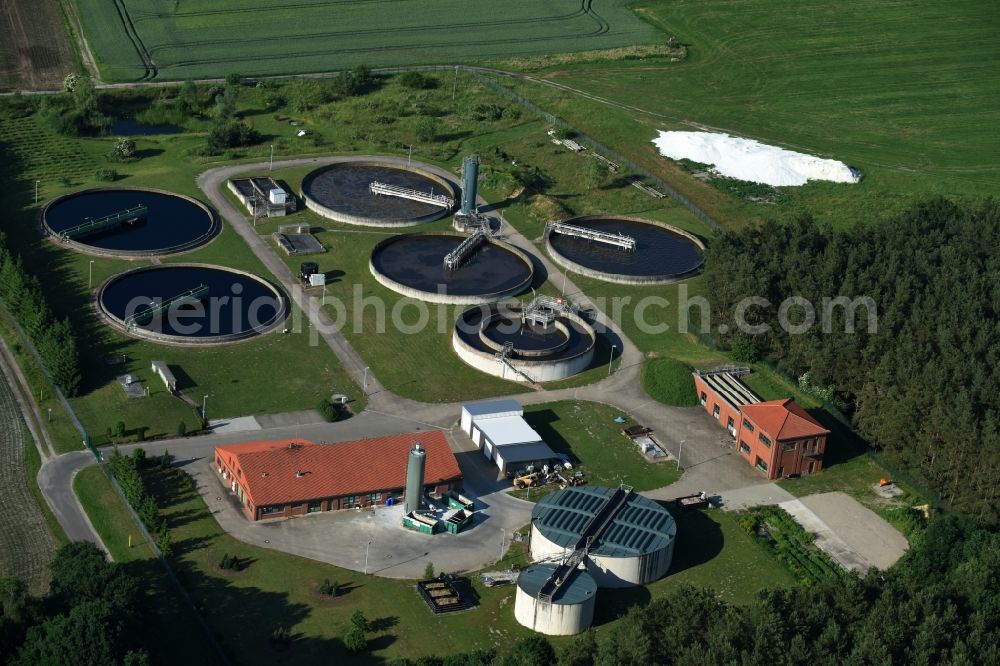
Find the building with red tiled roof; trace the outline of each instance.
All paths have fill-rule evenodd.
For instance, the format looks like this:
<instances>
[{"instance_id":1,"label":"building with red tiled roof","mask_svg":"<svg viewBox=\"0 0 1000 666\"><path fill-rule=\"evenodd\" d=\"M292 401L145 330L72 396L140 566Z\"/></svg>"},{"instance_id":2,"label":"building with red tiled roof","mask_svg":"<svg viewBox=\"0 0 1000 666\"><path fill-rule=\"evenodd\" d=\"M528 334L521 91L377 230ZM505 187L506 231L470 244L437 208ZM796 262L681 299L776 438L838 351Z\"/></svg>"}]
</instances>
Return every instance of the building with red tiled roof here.
<instances>
[{"instance_id":1,"label":"building with red tiled roof","mask_svg":"<svg viewBox=\"0 0 1000 666\"><path fill-rule=\"evenodd\" d=\"M696 372L694 376L700 404L722 424L724 419L726 429L734 439L734 445L742 457L770 479L817 473L821 470L829 431L790 398L763 402L731 372Z\"/></svg>"},{"instance_id":2,"label":"building with red tiled roof","mask_svg":"<svg viewBox=\"0 0 1000 666\"><path fill-rule=\"evenodd\" d=\"M249 520L292 516L318 512L400 502L403 494L409 452L418 441L426 452L424 487L428 494L439 495L447 491L460 489L462 476L455 457L442 432L430 431L330 444L319 444L305 440L259 441L219 446L215 449L214 464L223 482L237 496Z\"/></svg>"}]
</instances>

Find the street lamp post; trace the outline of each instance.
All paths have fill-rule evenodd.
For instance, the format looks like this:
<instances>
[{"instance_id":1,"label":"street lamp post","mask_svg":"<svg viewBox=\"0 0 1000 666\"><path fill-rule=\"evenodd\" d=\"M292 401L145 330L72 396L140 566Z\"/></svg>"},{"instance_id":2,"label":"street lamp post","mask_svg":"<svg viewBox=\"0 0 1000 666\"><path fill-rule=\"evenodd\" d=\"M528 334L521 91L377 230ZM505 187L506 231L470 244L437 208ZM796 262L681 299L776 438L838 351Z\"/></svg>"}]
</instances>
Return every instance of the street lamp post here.
<instances>
[{"instance_id":1,"label":"street lamp post","mask_svg":"<svg viewBox=\"0 0 1000 666\"><path fill-rule=\"evenodd\" d=\"M505 528L501 528L501 541L498 562L502 560L504 552L505 538Z\"/></svg>"},{"instance_id":2,"label":"street lamp post","mask_svg":"<svg viewBox=\"0 0 1000 666\"><path fill-rule=\"evenodd\" d=\"M373 541L372 539L367 540L366 551L364 571L364 574L367 575L368 573L368 567L370 547Z\"/></svg>"},{"instance_id":3,"label":"street lamp post","mask_svg":"<svg viewBox=\"0 0 1000 666\"><path fill-rule=\"evenodd\" d=\"M412 154L412 144L409 145L407 166L409 167L411 162Z\"/></svg>"},{"instance_id":4,"label":"street lamp post","mask_svg":"<svg viewBox=\"0 0 1000 666\"><path fill-rule=\"evenodd\" d=\"M274 146L271 143L270 148L269 173L273 170L273 166Z\"/></svg>"},{"instance_id":5,"label":"street lamp post","mask_svg":"<svg viewBox=\"0 0 1000 666\"><path fill-rule=\"evenodd\" d=\"M88 293L92 288L92 278L94 259L89 261L88 284Z\"/></svg>"},{"instance_id":6,"label":"street lamp post","mask_svg":"<svg viewBox=\"0 0 1000 666\"><path fill-rule=\"evenodd\" d=\"M35 181L34 196L34 203L37 204L38 200L38 187L40 183L40 179Z\"/></svg>"},{"instance_id":7,"label":"street lamp post","mask_svg":"<svg viewBox=\"0 0 1000 666\"><path fill-rule=\"evenodd\" d=\"M367 396L367 386L368 374L370 367L366 366L364 369L363 391Z\"/></svg>"},{"instance_id":8,"label":"street lamp post","mask_svg":"<svg viewBox=\"0 0 1000 666\"><path fill-rule=\"evenodd\" d=\"M203 420L207 421L206 410L207 403L207 399L208 395L207 394L203 396L202 415Z\"/></svg>"},{"instance_id":9,"label":"street lamp post","mask_svg":"<svg viewBox=\"0 0 1000 666\"><path fill-rule=\"evenodd\" d=\"M608 376L610 376L612 369L612 367L614 352L616 349L616 345L612 344L611 351L609 357L609 365Z\"/></svg>"},{"instance_id":10,"label":"street lamp post","mask_svg":"<svg viewBox=\"0 0 1000 666\"><path fill-rule=\"evenodd\" d=\"M563 269L563 273L562 288L561 293L564 298L565 298L566 281L566 271L567 270Z\"/></svg>"},{"instance_id":11,"label":"street lamp post","mask_svg":"<svg viewBox=\"0 0 1000 666\"><path fill-rule=\"evenodd\" d=\"M683 449L683 445L685 441L686 440L681 440L679 444L679 450L677 460L677 469L679 472L681 465L681 456Z\"/></svg>"}]
</instances>

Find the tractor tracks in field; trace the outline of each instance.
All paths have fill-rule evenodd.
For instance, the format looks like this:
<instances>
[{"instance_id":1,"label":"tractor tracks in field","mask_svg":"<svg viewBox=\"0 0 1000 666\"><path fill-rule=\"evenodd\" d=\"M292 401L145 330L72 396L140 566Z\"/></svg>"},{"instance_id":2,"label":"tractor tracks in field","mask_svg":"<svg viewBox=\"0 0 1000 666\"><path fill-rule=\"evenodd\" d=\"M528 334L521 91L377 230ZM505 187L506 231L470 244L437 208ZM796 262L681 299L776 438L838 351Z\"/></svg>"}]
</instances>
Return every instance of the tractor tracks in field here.
<instances>
[{"instance_id":1,"label":"tractor tracks in field","mask_svg":"<svg viewBox=\"0 0 1000 666\"><path fill-rule=\"evenodd\" d=\"M136 29L126 6L124 0L113 0L117 12L122 22L126 36L130 41L135 49L137 54L142 62L145 73L142 80L150 80L156 77L158 73L158 69L153 61L150 53L146 47Z\"/></svg>"}]
</instances>

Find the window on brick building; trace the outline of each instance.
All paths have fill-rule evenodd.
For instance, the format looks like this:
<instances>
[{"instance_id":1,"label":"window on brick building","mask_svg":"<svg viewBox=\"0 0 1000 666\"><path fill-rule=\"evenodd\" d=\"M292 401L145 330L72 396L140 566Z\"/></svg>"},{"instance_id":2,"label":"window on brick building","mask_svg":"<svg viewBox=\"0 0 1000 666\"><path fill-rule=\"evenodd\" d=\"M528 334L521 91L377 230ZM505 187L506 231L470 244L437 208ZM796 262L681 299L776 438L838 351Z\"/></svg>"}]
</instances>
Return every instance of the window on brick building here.
<instances>
[{"instance_id":1,"label":"window on brick building","mask_svg":"<svg viewBox=\"0 0 1000 666\"><path fill-rule=\"evenodd\" d=\"M748 430L750 433L754 432L754 427L753 425L748 419L744 418L742 423L743 427L744 428Z\"/></svg>"},{"instance_id":2,"label":"window on brick building","mask_svg":"<svg viewBox=\"0 0 1000 666\"><path fill-rule=\"evenodd\" d=\"M756 459L755 467L760 470L766 472L768 468L767 462L758 456Z\"/></svg>"},{"instance_id":3,"label":"window on brick building","mask_svg":"<svg viewBox=\"0 0 1000 666\"><path fill-rule=\"evenodd\" d=\"M796 450L797 446L797 442L788 442L783 445L783 451L787 452Z\"/></svg>"},{"instance_id":4,"label":"window on brick building","mask_svg":"<svg viewBox=\"0 0 1000 666\"><path fill-rule=\"evenodd\" d=\"M380 493L376 492L372 492L367 495L367 501L369 505L373 505L378 503L380 498Z\"/></svg>"},{"instance_id":5,"label":"window on brick building","mask_svg":"<svg viewBox=\"0 0 1000 666\"><path fill-rule=\"evenodd\" d=\"M703 407L706 404L707 400L707 396L705 392L701 392L700 395L700 403Z\"/></svg>"},{"instance_id":6,"label":"window on brick building","mask_svg":"<svg viewBox=\"0 0 1000 666\"><path fill-rule=\"evenodd\" d=\"M713 416L717 418L719 416L720 412L720 407L716 402L713 407Z\"/></svg>"},{"instance_id":7,"label":"window on brick building","mask_svg":"<svg viewBox=\"0 0 1000 666\"><path fill-rule=\"evenodd\" d=\"M266 515L271 514L280 513L284 512L284 505L273 505L271 506L265 506L260 508L262 515Z\"/></svg>"},{"instance_id":8,"label":"window on brick building","mask_svg":"<svg viewBox=\"0 0 1000 666\"><path fill-rule=\"evenodd\" d=\"M360 501L360 497L355 495L356 496L347 496L343 498L342 503L342 508L352 508L358 506Z\"/></svg>"},{"instance_id":9,"label":"window on brick building","mask_svg":"<svg viewBox=\"0 0 1000 666\"><path fill-rule=\"evenodd\" d=\"M750 446L743 441L741 441L740 444L739 448L742 453L748 454L752 451L751 450Z\"/></svg>"}]
</instances>

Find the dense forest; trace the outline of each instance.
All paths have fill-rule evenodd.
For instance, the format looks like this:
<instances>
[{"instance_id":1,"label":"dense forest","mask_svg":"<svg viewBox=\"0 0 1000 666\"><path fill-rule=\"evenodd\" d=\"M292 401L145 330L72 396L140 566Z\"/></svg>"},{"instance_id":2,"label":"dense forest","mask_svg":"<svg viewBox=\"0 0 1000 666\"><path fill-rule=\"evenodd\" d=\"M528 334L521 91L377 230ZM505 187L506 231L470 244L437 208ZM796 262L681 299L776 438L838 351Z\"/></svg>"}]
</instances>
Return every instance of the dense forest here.
<instances>
[{"instance_id":1,"label":"dense forest","mask_svg":"<svg viewBox=\"0 0 1000 666\"><path fill-rule=\"evenodd\" d=\"M122 565L106 561L104 553L90 542L74 542L59 548L50 565L52 576L49 593L42 598L30 597L22 581L0 577L0 664L66 666L86 664L149 666L149 655L142 645L146 638L143 620L148 609L143 608L142 582Z\"/></svg>"},{"instance_id":2,"label":"dense forest","mask_svg":"<svg viewBox=\"0 0 1000 666\"><path fill-rule=\"evenodd\" d=\"M749 296L764 296L772 305L751 307L744 318L748 324L770 324L770 331L751 335L738 331L720 337L725 345L765 356L796 378L808 373L809 384L825 389L853 417L857 431L919 478L923 478L953 507L997 524L1000 484L993 463L1000 454L1000 206L992 199L975 206L960 206L941 198L918 204L900 216L843 230L818 225L806 217L788 225L770 223L718 239L709 247L706 265L707 294L712 307L713 332L723 323L732 331L739 302ZM866 307L854 310L855 331L846 333L846 308L832 308L831 333L822 332L823 299L869 297L877 306L877 328L869 331ZM780 304L791 296L803 297L815 306L816 324L804 333L788 332L778 325ZM787 314L793 324L804 323L804 308L792 307Z\"/></svg>"}]
</instances>

